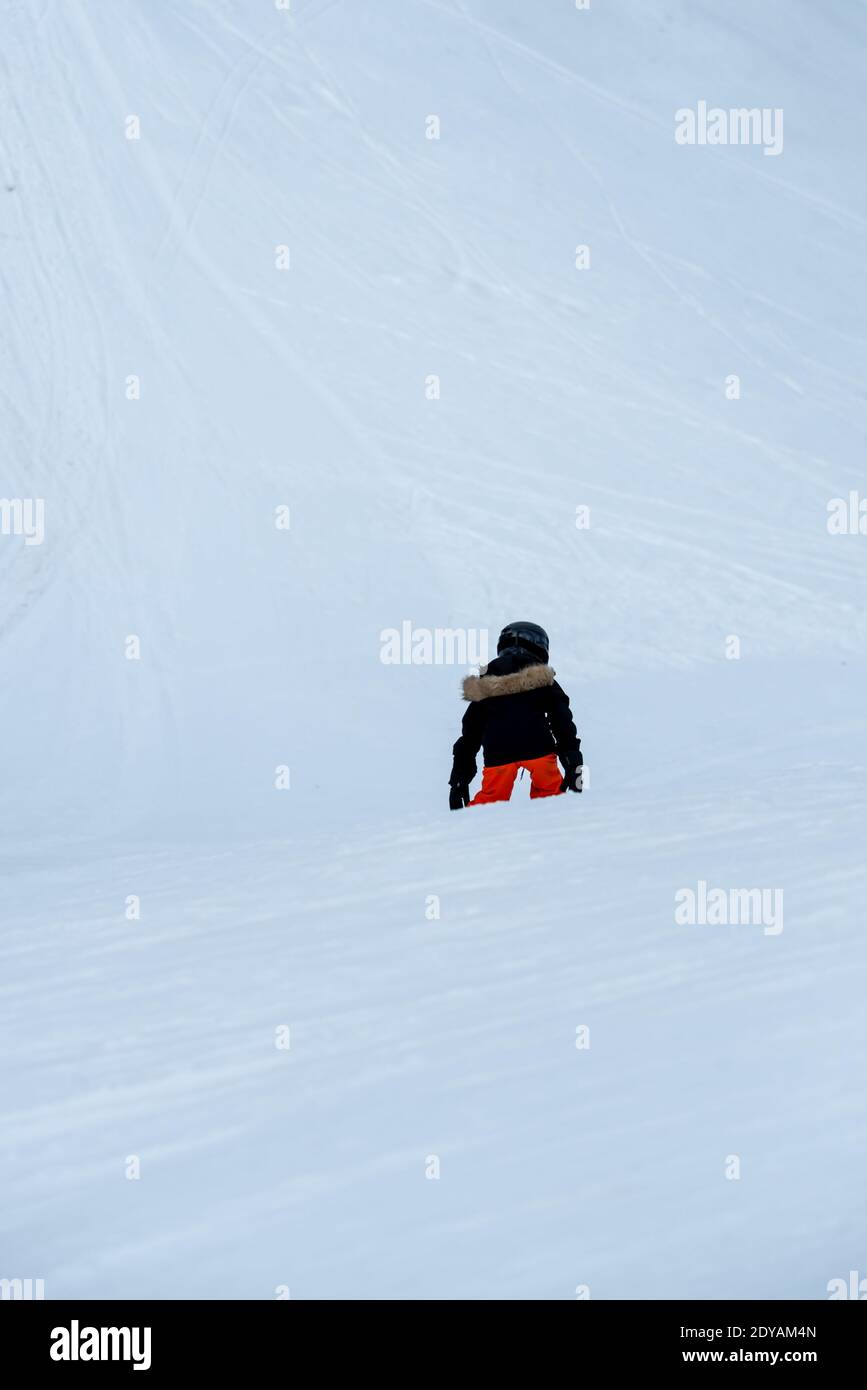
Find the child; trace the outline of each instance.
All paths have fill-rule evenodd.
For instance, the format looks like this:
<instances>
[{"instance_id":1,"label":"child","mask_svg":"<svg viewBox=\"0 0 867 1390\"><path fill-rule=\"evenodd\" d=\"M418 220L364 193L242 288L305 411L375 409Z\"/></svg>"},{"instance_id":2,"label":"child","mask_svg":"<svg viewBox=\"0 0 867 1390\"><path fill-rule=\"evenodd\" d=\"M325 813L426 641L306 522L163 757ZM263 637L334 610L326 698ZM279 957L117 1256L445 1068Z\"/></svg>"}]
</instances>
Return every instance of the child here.
<instances>
[{"instance_id":1,"label":"child","mask_svg":"<svg viewBox=\"0 0 867 1390\"><path fill-rule=\"evenodd\" d=\"M582 792L583 758L567 695L554 679L555 672L548 664L549 638L543 629L534 623L509 623L498 638L497 657L478 676L468 675L463 682L463 695L469 704L462 721L462 732L453 749L454 760L450 783L450 809L509 799L519 768L527 768L531 778L530 798L557 795L568 790ZM477 772L476 755L481 746L484 759L482 786L470 803L468 786ZM562 777L557 762L558 754L564 770Z\"/></svg>"}]
</instances>

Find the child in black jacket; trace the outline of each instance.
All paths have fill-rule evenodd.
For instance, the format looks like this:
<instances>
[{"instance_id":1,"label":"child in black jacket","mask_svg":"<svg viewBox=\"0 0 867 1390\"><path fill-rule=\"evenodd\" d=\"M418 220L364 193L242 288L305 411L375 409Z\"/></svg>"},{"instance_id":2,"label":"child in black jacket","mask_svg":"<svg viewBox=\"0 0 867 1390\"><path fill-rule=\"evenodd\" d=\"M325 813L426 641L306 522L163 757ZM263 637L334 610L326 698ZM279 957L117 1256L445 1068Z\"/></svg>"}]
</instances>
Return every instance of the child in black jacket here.
<instances>
[{"instance_id":1,"label":"child in black jacket","mask_svg":"<svg viewBox=\"0 0 867 1390\"><path fill-rule=\"evenodd\" d=\"M534 623L515 623L505 626L498 640L497 657L477 676L467 676L463 683L463 694L469 705L463 718L461 735L454 745L449 804L451 809L509 799L519 768L526 767L531 775L531 798L582 791L583 758L567 695L554 679L555 671L548 665L549 638L543 629ZM477 771L476 755L482 747L484 761L482 787L470 802L469 785ZM563 766L563 776L557 764L557 755Z\"/></svg>"}]
</instances>

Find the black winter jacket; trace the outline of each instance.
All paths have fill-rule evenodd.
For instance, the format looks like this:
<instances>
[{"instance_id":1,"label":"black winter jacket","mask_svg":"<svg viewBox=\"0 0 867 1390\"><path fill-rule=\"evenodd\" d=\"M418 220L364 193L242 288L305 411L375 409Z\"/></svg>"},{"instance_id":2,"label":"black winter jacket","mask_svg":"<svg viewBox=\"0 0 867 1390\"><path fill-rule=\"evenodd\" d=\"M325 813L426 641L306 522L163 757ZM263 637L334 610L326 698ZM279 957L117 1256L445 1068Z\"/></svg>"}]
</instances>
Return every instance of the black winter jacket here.
<instances>
[{"instance_id":1,"label":"black winter jacket","mask_svg":"<svg viewBox=\"0 0 867 1390\"><path fill-rule=\"evenodd\" d=\"M578 751L580 746L567 695L555 680L555 672L549 665L535 662L522 652L508 651L500 655L476 676L467 676L463 683L463 696L469 703L463 718L461 735L453 747L454 761L450 784L470 784L477 771L476 756L481 746L486 767L544 757L553 752L567 754Z\"/></svg>"}]
</instances>

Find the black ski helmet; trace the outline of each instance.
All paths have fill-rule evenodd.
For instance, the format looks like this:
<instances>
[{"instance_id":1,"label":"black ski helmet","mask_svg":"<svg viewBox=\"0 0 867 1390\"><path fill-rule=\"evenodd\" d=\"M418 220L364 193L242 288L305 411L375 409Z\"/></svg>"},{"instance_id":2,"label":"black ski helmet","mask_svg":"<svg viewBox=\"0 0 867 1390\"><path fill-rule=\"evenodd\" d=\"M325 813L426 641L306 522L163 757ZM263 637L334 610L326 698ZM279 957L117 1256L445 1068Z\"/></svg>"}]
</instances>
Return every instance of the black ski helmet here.
<instances>
[{"instance_id":1,"label":"black ski helmet","mask_svg":"<svg viewBox=\"0 0 867 1390\"><path fill-rule=\"evenodd\" d=\"M498 654L509 648L518 648L532 656L537 661L547 664L549 652L549 638L544 629L537 624L529 622L516 622L505 625L498 639L497 650Z\"/></svg>"}]
</instances>

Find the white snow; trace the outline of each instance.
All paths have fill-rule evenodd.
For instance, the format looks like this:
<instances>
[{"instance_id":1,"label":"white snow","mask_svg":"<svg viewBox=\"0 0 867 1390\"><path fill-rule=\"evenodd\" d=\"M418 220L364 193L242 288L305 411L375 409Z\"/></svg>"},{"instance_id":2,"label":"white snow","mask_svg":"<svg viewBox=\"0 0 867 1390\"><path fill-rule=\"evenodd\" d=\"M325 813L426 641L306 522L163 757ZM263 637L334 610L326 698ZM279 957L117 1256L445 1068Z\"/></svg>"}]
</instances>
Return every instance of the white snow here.
<instances>
[{"instance_id":1,"label":"white snow","mask_svg":"<svg viewBox=\"0 0 867 1390\"><path fill-rule=\"evenodd\" d=\"M3 498L45 498L45 543L0 534L3 924L0 981L0 1278L45 1278L46 1297L298 1298L528 1298L825 1297L828 1280L867 1270L865 1203L865 662L865 536L828 534L827 503L867 486L864 463L865 10L842 1L539 3L491 0L270 3L20 0L4 12L0 56ZM450 750L461 720L460 667L382 664L379 633L390 627L497 629L515 617L544 623L581 732L590 776L586 795L531 805L520 783L512 803L454 815L446 809ZM677 145L674 112L698 104L784 109L784 148ZM703 881L713 888L782 890L785 926L676 924L674 895Z\"/></svg>"}]
</instances>

